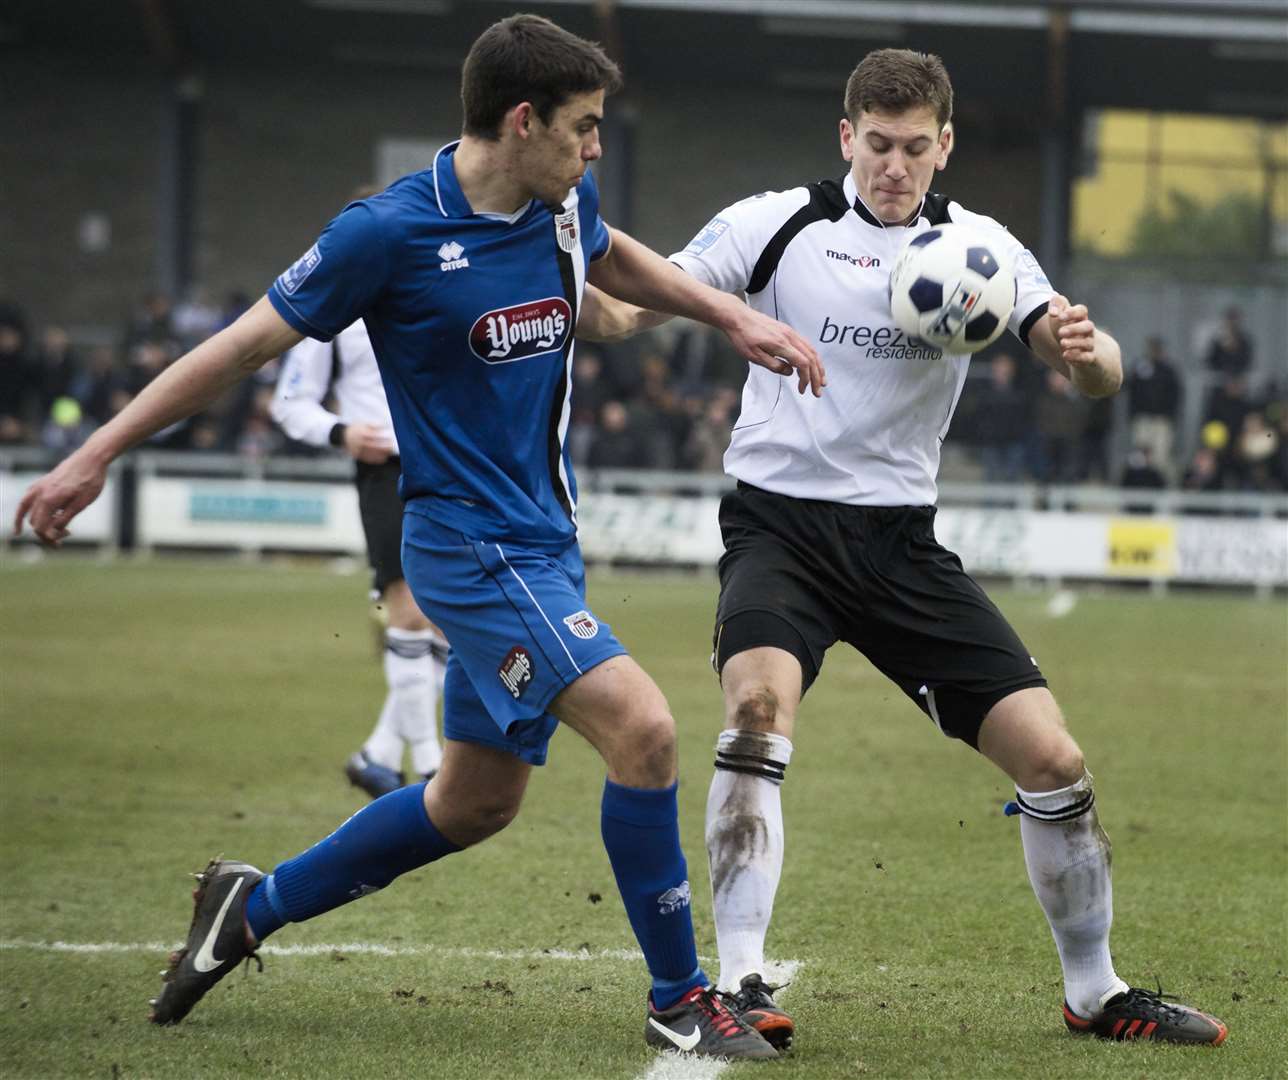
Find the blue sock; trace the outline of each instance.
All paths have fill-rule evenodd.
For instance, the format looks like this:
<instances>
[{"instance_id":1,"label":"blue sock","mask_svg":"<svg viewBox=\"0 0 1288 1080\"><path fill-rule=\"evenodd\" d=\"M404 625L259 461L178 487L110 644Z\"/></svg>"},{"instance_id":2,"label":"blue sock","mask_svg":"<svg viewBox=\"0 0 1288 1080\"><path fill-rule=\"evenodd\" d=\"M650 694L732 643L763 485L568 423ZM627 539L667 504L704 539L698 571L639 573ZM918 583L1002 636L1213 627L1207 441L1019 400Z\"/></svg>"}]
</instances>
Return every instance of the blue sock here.
<instances>
[{"instance_id":1,"label":"blue sock","mask_svg":"<svg viewBox=\"0 0 1288 1080\"><path fill-rule=\"evenodd\" d=\"M697 962L691 915L687 866L679 841L677 798L678 782L665 789L640 789L622 786L606 779L602 803L601 829L604 843L632 927L643 952L652 980L653 1005L660 1011L670 1007L694 987L709 982Z\"/></svg>"},{"instance_id":2,"label":"blue sock","mask_svg":"<svg viewBox=\"0 0 1288 1080\"><path fill-rule=\"evenodd\" d=\"M399 789L368 804L327 837L294 859L281 863L256 886L247 901L246 918L253 936L260 942L288 922L301 922L388 886L397 877L461 849L437 831L424 809L424 782Z\"/></svg>"}]
</instances>

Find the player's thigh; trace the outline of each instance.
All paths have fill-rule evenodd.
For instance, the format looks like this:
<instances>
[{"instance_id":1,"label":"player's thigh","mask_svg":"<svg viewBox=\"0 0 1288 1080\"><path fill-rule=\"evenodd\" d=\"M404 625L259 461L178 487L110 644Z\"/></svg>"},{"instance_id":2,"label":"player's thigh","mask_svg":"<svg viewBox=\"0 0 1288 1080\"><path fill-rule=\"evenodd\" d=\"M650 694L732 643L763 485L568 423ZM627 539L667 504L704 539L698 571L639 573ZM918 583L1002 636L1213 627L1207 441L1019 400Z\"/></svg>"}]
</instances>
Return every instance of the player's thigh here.
<instances>
[{"instance_id":1,"label":"player's thigh","mask_svg":"<svg viewBox=\"0 0 1288 1080\"><path fill-rule=\"evenodd\" d=\"M552 702L549 710L563 723L591 743L608 764L611 779L632 786L657 787L673 782L676 770L674 722L664 695L647 673L628 654L609 658L566 687Z\"/></svg>"},{"instance_id":2,"label":"player's thigh","mask_svg":"<svg viewBox=\"0 0 1288 1080\"><path fill-rule=\"evenodd\" d=\"M1081 751L1067 730L1061 711L1054 697L1046 687L1029 687L1007 695L990 709L979 730L978 749L996 764L1023 790L1035 793L1053 791L1077 782L1083 776L1085 765Z\"/></svg>"},{"instance_id":3,"label":"player's thigh","mask_svg":"<svg viewBox=\"0 0 1288 1080\"><path fill-rule=\"evenodd\" d=\"M400 462L397 457L378 465L355 462L355 481L357 489L360 515L372 577L372 589L383 596L390 584L404 577L401 562L402 521L403 507L397 488L400 472Z\"/></svg>"},{"instance_id":4,"label":"player's thigh","mask_svg":"<svg viewBox=\"0 0 1288 1080\"><path fill-rule=\"evenodd\" d=\"M980 725L993 707L1016 691L1047 686L1037 663L999 609L962 567L959 559L936 542L933 532L933 512L928 508L909 508L901 514L875 515L868 547L874 554L869 565L863 605L842 635L899 686L944 735L960 739L977 750Z\"/></svg>"},{"instance_id":5,"label":"player's thigh","mask_svg":"<svg viewBox=\"0 0 1288 1080\"><path fill-rule=\"evenodd\" d=\"M725 550L719 563L720 589L713 639L713 666L720 677L727 707L735 710L746 695L756 692L756 676L769 679L781 702L790 702L792 711L819 673L827 649L837 640L838 596L844 588L829 571L830 548L836 544L830 508L741 486L721 499L720 521ZM740 662L731 682L728 665L747 652L756 654Z\"/></svg>"}]
</instances>

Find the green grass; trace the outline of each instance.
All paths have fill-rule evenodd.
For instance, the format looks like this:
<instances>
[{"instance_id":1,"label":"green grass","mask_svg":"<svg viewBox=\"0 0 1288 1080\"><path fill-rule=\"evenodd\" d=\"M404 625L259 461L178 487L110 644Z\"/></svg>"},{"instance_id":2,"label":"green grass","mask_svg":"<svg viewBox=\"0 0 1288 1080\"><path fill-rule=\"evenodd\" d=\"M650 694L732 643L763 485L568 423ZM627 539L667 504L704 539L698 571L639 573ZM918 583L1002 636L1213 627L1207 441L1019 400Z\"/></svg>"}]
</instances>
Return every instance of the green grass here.
<instances>
[{"instance_id":1,"label":"green grass","mask_svg":"<svg viewBox=\"0 0 1288 1080\"><path fill-rule=\"evenodd\" d=\"M1044 667L1096 774L1101 817L1115 844L1115 960L1125 977L1175 992L1227 1019L1232 1035L1217 1051L1076 1041L1062 1032L1058 959L1025 877L1016 823L999 812L1008 790L1002 776L964 747L944 739L860 658L838 648L800 712L794 761L783 794L789 844L769 952L805 965L783 1000L799 1019L799 1046L789 1060L760 1068L781 1077L1282 1077L1288 1058L1285 916L1288 621L1283 603L1236 596L1086 594L1066 619L1047 618L1045 594L998 590L996 596ZM202 562L94 563L63 556L28 565L7 554L0 566L0 942L176 942L190 917L186 874L220 850L267 867L319 838L362 804L338 768L367 731L384 690L363 608L364 581L319 569ZM182 1027L158 1031L144 1021L164 952L80 954L0 947L0 1076L241 1076L638 1077L653 1059L642 1043L644 964L599 954L633 944L597 834L601 765L571 733L559 733L516 824L493 841L400 881L388 891L277 935L274 945L375 942L405 949L394 957L353 952L267 957L264 974L231 975ZM593 577L590 600L667 692L681 732L683 837L691 863L700 953L715 954L702 844L702 816L721 699L707 664L714 581ZM559 960L541 951L581 948L586 960ZM481 950L531 951L489 959Z\"/></svg>"}]
</instances>

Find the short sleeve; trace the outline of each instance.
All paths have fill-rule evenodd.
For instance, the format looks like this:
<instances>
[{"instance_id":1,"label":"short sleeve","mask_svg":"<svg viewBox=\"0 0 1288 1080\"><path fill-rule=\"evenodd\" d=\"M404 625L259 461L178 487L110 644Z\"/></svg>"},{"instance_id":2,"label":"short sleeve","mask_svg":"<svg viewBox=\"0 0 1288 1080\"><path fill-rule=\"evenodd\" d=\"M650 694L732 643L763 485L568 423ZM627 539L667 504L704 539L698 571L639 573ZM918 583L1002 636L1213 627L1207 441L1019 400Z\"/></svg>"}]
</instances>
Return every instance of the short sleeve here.
<instances>
[{"instance_id":1,"label":"short sleeve","mask_svg":"<svg viewBox=\"0 0 1288 1080\"><path fill-rule=\"evenodd\" d=\"M384 287L389 273L389 262L384 228L376 213L365 202L353 203L334 218L311 248L276 279L268 291L269 300L285 321L302 334L327 342L368 310Z\"/></svg>"},{"instance_id":2,"label":"short sleeve","mask_svg":"<svg viewBox=\"0 0 1288 1080\"><path fill-rule=\"evenodd\" d=\"M581 234L587 239L583 246L589 262L603 257L611 246L611 238L608 229L599 212L599 194L592 172L588 170L578 186L578 207L580 219Z\"/></svg>"},{"instance_id":3,"label":"short sleeve","mask_svg":"<svg viewBox=\"0 0 1288 1080\"><path fill-rule=\"evenodd\" d=\"M1029 346L1029 330L1046 311L1055 290L1034 254L1017 241L1013 265L1017 291L1016 304L1008 326L1025 345Z\"/></svg>"},{"instance_id":4,"label":"short sleeve","mask_svg":"<svg viewBox=\"0 0 1288 1080\"><path fill-rule=\"evenodd\" d=\"M724 209L703 226L686 247L670 256L670 260L703 283L726 292L745 291L749 285L753 271L761 255L781 226L809 200L808 189L798 188L785 192L772 192L746 199Z\"/></svg>"}]
</instances>

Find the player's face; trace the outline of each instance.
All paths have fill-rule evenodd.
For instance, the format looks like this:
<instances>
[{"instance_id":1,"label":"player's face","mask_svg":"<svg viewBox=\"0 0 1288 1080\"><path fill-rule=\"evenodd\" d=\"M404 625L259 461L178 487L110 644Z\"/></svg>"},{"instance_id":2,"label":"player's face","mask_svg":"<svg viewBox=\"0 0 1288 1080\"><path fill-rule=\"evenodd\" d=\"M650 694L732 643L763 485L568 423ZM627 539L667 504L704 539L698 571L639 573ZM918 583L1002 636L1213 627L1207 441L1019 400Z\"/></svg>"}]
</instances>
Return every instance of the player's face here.
<instances>
[{"instance_id":1,"label":"player's face","mask_svg":"<svg viewBox=\"0 0 1288 1080\"><path fill-rule=\"evenodd\" d=\"M521 166L524 182L534 196L548 203L562 204L569 190L579 183L588 165L602 156L598 127L603 118L604 90L574 96L553 111L549 124L544 124L534 111L530 116L529 138L525 140Z\"/></svg>"},{"instance_id":2,"label":"player's face","mask_svg":"<svg viewBox=\"0 0 1288 1080\"><path fill-rule=\"evenodd\" d=\"M946 128L941 130L936 114L931 108L923 106L898 113L878 111L860 113L856 125L843 118L840 129L842 156L849 162L859 195L874 215L884 223L895 225L905 222L916 212L929 188L934 172L945 166L951 145L951 132Z\"/></svg>"}]
</instances>

